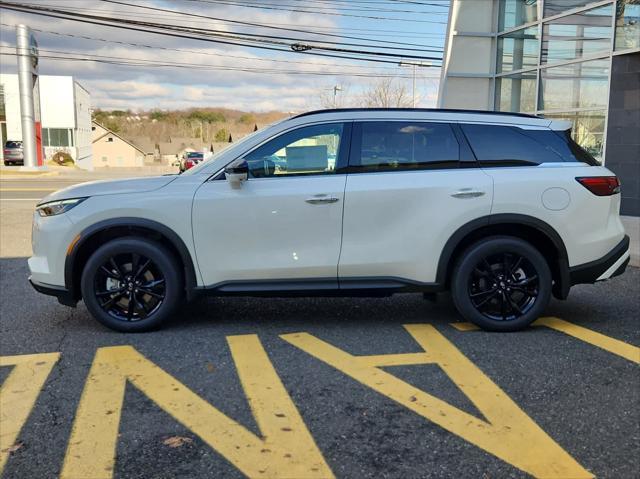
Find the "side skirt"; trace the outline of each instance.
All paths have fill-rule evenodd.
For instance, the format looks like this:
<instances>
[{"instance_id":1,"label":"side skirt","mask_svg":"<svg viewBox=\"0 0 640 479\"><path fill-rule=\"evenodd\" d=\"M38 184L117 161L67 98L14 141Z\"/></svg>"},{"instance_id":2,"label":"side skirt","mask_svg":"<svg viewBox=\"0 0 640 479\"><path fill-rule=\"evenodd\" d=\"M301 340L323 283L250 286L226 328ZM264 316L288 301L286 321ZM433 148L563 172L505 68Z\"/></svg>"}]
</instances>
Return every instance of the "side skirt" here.
<instances>
[{"instance_id":1,"label":"side skirt","mask_svg":"<svg viewBox=\"0 0 640 479\"><path fill-rule=\"evenodd\" d=\"M397 293L413 292L434 293L444 291L444 286L437 283L423 283L402 278L390 277L367 277L365 278L346 278L339 281L334 278L304 279L289 279L246 281L232 281L219 283L211 286L196 288L199 293L215 296L245 296L268 297L385 297Z\"/></svg>"}]
</instances>

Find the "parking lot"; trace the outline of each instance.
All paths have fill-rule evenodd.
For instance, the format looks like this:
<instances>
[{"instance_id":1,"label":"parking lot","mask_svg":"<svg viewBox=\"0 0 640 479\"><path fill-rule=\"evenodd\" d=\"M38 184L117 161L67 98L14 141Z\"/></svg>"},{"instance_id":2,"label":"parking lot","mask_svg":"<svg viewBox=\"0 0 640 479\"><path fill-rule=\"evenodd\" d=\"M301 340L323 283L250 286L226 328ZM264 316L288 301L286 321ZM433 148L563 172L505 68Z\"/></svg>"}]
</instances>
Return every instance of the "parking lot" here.
<instances>
[{"instance_id":1,"label":"parking lot","mask_svg":"<svg viewBox=\"0 0 640 479\"><path fill-rule=\"evenodd\" d=\"M544 319L525 332L503 334L481 332L461 322L446 294L432 302L415 293L380 299L316 298L303 299L200 298L160 331L136 335L111 332L90 318L82 303L73 310L33 291L27 282L31 215L37 200L62 180L40 178L0 183L0 415L0 469L5 477L71 478L150 477L428 478L579 477L634 478L640 471L640 340L640 268L629 268L624 275L605 283L575 287L566 302L552 301Z\"/></svg>"}]
</instances>

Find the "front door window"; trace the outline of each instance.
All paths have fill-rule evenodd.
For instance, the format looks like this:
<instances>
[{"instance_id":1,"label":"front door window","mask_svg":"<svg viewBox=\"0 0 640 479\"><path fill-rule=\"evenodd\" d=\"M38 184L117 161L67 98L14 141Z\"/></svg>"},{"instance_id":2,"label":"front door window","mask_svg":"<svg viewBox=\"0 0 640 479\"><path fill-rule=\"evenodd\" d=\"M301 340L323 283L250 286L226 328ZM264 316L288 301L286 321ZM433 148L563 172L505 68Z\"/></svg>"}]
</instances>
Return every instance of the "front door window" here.
<instances>
[{"instance_id":1,"label":"front door window","mask_svg":"<svg viewBox=\"0 0 640 479\"><path fill-rule=\"evenodd\" d=\"M342 123L331 123L333 124L313 125L288 132L268 142L244 157L249 166L249 176L253 178L275 177L297 175L319 175L335 173L341 146L341 140L344 127Z\"/></svg>"}]
</instances>

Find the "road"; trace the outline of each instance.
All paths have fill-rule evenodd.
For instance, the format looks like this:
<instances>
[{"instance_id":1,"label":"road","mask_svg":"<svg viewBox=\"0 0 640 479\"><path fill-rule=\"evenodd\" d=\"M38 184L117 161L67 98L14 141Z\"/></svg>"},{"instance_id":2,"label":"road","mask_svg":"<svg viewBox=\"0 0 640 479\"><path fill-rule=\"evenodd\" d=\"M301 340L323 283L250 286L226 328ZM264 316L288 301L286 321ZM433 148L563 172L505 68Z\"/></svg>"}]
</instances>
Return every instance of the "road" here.
<instances>
[{"instance_id":1,"label":"road","mask_svg":"<svg viewBox=\"0 0 640 479\"><path fill-rule=\"evenodd\" d=\"M34 293L26 282L30 219L35 201L24 200L16 191L2 191L0 208L0 411L2 416L0 466L5 478L91 477L164 478L175 477L263 477L418 478L589 477L634 478L640 469L640 332L638 325L640 270L631 267L625 275L605 283L575 287L567 301L552 301L540 325L519 333L501 334L476 331L460 321L447 294L432 303L413 293L380 299L305 299L203 298L183 310L164 330L140 335L110 332L91 319L81 302L75 310L60 305L52 298ZM35 187L59 187L63 180L47 179Z\"/></svg>"}]
</instances>

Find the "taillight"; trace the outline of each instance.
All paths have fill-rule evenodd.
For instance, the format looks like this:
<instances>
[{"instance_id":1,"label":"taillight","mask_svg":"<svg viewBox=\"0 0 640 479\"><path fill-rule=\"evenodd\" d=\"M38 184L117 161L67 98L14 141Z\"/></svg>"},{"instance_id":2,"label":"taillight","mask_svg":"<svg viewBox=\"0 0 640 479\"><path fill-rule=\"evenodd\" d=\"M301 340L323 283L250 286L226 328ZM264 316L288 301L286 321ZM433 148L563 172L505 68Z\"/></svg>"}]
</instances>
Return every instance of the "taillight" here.
<instances>
[{"instance_id":1,"label":"taillight","mask_svg":"<svg viewBox=\"0 0 640 479\"><path fill-rule=\"evenodd\" d=\"M620 182L616 176L605 176L603 177L578 177L575 179L592 193L598 196L609 196L620 192Z\"/></svg>"}]
</instances>

